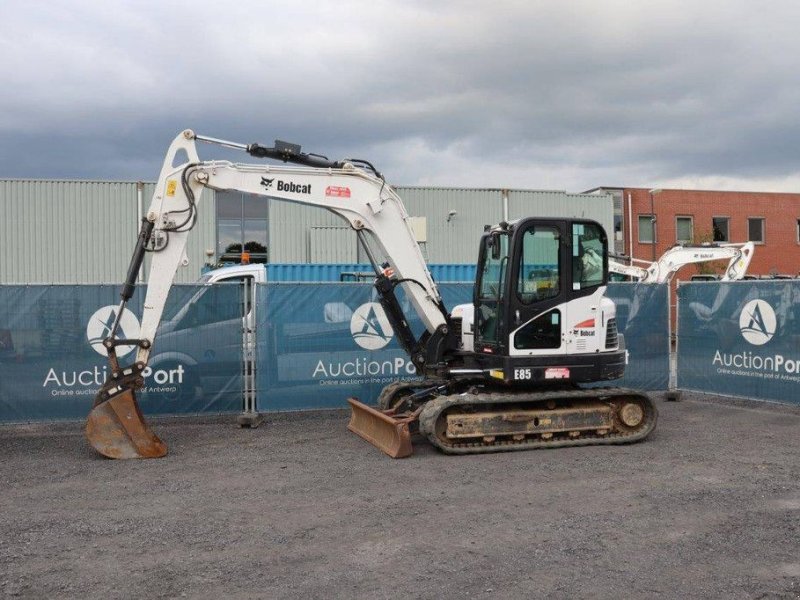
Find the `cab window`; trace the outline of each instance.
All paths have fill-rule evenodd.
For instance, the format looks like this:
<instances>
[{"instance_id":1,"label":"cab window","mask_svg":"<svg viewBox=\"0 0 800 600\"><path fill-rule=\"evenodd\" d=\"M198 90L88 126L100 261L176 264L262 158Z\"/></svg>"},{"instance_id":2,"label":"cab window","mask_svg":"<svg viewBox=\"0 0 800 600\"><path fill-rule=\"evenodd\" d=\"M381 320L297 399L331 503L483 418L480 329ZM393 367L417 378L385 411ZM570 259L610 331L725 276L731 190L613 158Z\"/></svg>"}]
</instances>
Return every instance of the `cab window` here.
<instances>
[{"instance_id":1,"label":"cab window","mask_svg":"<svg viewBox=\"0 0 800 600\"><path fill-rule=\"evenodd\" d=\"M572 223L572 244L573 290L583 290L604 284L604 264L607 243L602 229L599 225L591 223Z\"/></svg>"},{"instance_id":2,"label":"cab window","mask_svg":"<svg viewBox=\"0 0 800 600\"><path fill-rule=\"evenodd\" d=\"M482 252L483 262L479 267L478 304L475 319L475 324L478 343L497 343L503 327L502 322L502 302L506 279L507 281L509 240L507 233L496 233L484 238L484 247Z\"/></svg>"},{"instance_id":3,"label":"cab window","mask_svg":"<svg viewBox=\"0 0 800 600\"><path fill-rule=\"evenodd\" d=\"M558 348L562 345L561 326L561 312L556 309L544 314L536 318L516 332L514 339L514 347L517 349L524 349L528 350L539 349L553 349Z\"/></svg>"},{"instance_id":4,"label":"cab window","mask_svg":"<svg viewBox=\"0 0 800 600\"><path fill-rule=\"evenodd\" d=\"M545 300L556 297L560 294L560 236L557 228L544 225L537 225L527 230L524 234L517 283L517 293L521 302L528 304Z\"/></svg>"}]
</instances>

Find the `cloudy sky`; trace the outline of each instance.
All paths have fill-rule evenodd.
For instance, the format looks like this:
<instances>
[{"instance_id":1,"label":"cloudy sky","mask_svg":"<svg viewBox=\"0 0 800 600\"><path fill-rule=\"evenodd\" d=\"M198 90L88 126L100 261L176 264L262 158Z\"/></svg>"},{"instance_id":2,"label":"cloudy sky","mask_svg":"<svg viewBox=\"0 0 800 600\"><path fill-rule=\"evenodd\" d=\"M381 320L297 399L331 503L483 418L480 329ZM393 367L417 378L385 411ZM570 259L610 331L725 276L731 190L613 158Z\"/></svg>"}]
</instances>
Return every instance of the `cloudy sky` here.
<instances>
[{"instance_id":1,"label":"cloudy sky","mask_svg":"<svg viewBox=\"0 0 800 600\"><path fill-rule=\"evenodd\" d=\"M276 137L302 144L306 152L371 159L393 184L582 190L601 185L783 191L800 192L800 35L800 1L670 0L435 1L397 0L274 2L266 0L209 1L3 0L0 24L0 178L71 178L155 180L168 143L184 127L218 138L270 144ZM204 145L200 157L219 158L220 153Z\"/></svg>"}]
</instances>

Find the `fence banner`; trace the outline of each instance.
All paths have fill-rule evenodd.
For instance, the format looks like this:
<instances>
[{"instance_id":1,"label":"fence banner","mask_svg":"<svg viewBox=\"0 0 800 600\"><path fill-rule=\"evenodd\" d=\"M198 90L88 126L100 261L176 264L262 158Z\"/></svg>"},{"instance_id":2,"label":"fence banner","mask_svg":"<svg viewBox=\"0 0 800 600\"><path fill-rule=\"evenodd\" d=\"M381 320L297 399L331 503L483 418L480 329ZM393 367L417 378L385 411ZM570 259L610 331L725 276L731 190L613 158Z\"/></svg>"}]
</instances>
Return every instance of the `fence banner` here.
<instances>
[{"instance_id":1,"label":"fence banner","mask_svg":"<svg viewBox=\"0 0 800 600\"><path fill-rule=\"evenodd\" d=\"M669 284L615 283L608 284L607 296L616 303L618 331L624 335L629 357L629 361L623 378L603 385L614 385L642 390L664 390L668 388L669 380L669 356L670 348L669 325Z\"/></svg>"},{"instance_id":2,"label":"fence banner","mask_svg":"<svg viewBox=\"0 0 800 600\"><path fill-rule=\"evenodd\" d=\"M250 344L255 334L257 355L257 394L259 410L342 407L350 394L374 404L382 387L395 380L417 378L414 369L378 308L371 283L270 283L256 287L256 325L245 339L242 326L242 289L234 283L210 286L182 285L173 286L146 374L145 391L138 394L144 414L166 414L239 411L242 407L243 343ZM106 336L118 309L118 285L43 286L0 286L0 422L85 418L108 369L100 342ZM668 370L667 286L610 284L609 295L618 303L618 327L625 334L631 360L623 380L611 383L646 389L665 389ZM122 319L120 336L136 338L145 290L139 287ZM472 302L472 284L452 283L439 285L446 307ZM410 322L417 335L422 332L422 323L414 317ZM409 317L415 313L401 295L400 301ZM124 365L133 361L133 349L121 358Z\"/></svg>"},{"instance_id":3,"label":"fence banner","mask_svg":"<svg viewBox=\"0 0 800 600\"><path fill-rule=\"evenodd\" d=\"M106 285L0 286L0 422L85 418L89 411L95 394L107 377L107 363L101 341L107 335L118 309L119 286ZM170 295L148 368L145 372L145 389L137 395L144 414L164 414L232 411L242 409L242 301L240 285L205 286L175 285ZM139 320L145 289L138 288L122 318L118 337L133 338L138 336ZM131 364L136 353L133 348L120 347L121 364Z\"/></svg>"},{"instance_id":4,"label":"fence banner","mask_svg":"<svg viewBox=\"0 0 800 600\"><path fill-rule=\"evenodd\" d=\"M797 391L800 380L800 281L775 280L771 281L704 282L682 284L678 290L678 386L684 389L800 404Z\"/></svg>"},{"instance_id":5,"label":"fence banner","mask_svg":"<svg viewBox=\"0 0 800 600\"><path fill-rule=\"evenodd\" d=\"M258 286L257 297L258 316L257 333L257 385L259 410L289 410L319 408L340 408L346 406L346 398L353 395L370 404L375 403L382 388L393 381L418 379L413 365L399 344L378 302L374 288L371 284L345 283L282 284L270 283ZM442 284L440 291L447 306L471 302L472 284ZM399 291L398 296L416 336L422 332L423 327L409 303Z\"/></svg>"},{"instance_id":6,"label":"fence banner","mask_svg":"<svg viewBox=\"0 0 800 600\"><path fill-rule=\"evenodd\" d=\"M346 398L353 395L370 404L375 403L382 388L393 381L417 379L413 365L399 345L377 302L371 284L299 283L269 283L258 286L257 363L258 410L288 410L344 407ZM612 284L608 293L618 304L618 322L630 351L630 362L624 380L604 383L647 389L667 389L669 367L668 290L666 285ZM472 284L442 284L440 288L445 305L449 308L472 301ZM418 336L422 329L422 323L414 317L410 324ZM406 315L414 315L413 309L401 300Z\"/></svg>"}]
</instances>

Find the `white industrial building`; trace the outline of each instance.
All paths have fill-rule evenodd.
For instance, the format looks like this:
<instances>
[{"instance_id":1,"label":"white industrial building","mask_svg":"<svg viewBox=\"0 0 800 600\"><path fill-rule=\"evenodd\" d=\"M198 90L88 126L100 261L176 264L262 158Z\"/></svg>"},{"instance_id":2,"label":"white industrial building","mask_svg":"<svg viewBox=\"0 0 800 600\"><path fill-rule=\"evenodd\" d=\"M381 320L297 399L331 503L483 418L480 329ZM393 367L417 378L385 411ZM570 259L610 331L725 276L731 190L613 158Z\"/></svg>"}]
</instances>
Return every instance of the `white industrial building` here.
<instances>
[{"instance_id":1,"label":"white industrial building","mask_svg":"<svg viewBox=\"0 0 800 600\"><path fill-rule=\"evenodd\" d=\"M118 283L124 278L143 212L149 204L155 183L48 180L0 180L0 203L4 217L0 223L0 284L51 283ZM191 264L178 272L177 282L196 281L204 264L216 264L223 255L235 255L243 243L255 248L267 247L266 260L272 263L364 263L353 231L336 216L321 209L243 194L208 191L201 197L198 222L186 250ZM572 194L560 191L418 187L395 187L413 218L414 228L428 262L439 264L466 264L476 262L478 241L485 225L527 216L590 218L601 223L612 240L614 236L613 199L607 194Z\"/></svg>"}]
</instances>

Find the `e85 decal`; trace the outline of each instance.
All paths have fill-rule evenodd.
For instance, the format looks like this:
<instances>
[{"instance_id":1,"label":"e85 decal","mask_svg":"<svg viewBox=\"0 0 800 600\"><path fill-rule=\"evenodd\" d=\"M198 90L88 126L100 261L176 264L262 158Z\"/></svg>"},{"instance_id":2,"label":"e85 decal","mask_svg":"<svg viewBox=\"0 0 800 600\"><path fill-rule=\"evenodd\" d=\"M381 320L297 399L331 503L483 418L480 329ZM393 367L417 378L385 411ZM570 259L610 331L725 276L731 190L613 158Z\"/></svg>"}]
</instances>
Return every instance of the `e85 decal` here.
<instances>
[{"instance_id":1,"label":"e85 decal","mask_svg":"<svg viewBox=\"0 0 800 600\"><path fill-rule=\"evenodd\" d=\"M532 370L529 368L514 368L514 380L528 380L532 379Z\"/></svg>"}]
</instances>

